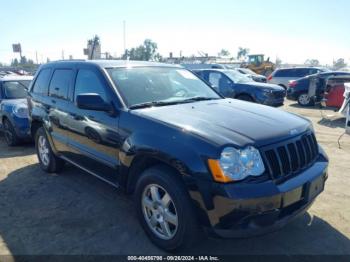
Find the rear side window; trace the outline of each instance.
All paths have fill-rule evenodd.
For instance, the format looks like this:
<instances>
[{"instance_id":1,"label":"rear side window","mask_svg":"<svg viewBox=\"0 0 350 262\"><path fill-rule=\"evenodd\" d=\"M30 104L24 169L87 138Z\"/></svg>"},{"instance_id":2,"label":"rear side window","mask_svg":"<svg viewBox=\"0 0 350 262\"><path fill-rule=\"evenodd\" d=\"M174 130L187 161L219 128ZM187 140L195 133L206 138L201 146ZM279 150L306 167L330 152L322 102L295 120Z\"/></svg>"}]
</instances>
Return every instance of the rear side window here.
<instances>
[{"instance_id":1,"label":"rear side window","mask_svg":"<svg viewBox=\"0 0 350 262\"><path fill-rule=\"evenodd\" d=\"M54 71L50 84L49 89L49 94L50 96L62 99L67 99L68 95L69 88L72 80L73 74L73 70L69 69L58 69Z\"/></svg>"},{"instance_id":2,"label":"rear side window","mask_svg":"<svg viewBox=\"0 0 350 262\"><path fill-rule=\"evenodd\" d=\"M277 70L274 75L276 77L286 77L288 73L288 70Z\"/></svg>"},{"instance_id":3,"label":"rear side window","mask_svg":"<svg viewBox=\"0 0 350 262\"><path fill-rule=\"evenodd\" d=\"M100 95L104 101L107 101L107 97L105 89L103 84L96 73L94 71L86 69L80 69L77 75L76 79L74 96L74 100L76 100L76 98L79 94L86 93L95 93Z\"/></svg>"},{"instance_id":4,"label":"rear side window","mask_svg":"<svg viewBox=\"0 0 350 262\"><path fill-rule=\"evenodd\" d=\"M293 68L291 69L285 69L279 70L276 72L274 76L277 77L285 77L300 78L311 74L312 70L309 68Z\"/></svg>"},{"instance_id":5,"label":"rear side window","mask_svg":"<svg viewBox=\"0 0 350 262\"><path fill-rule=\"evenodd\" d=\"M311 70L310 68L304 68L300 69L296 69L295 74L294 78L295 77L302 77L306 76L310 74Z\"/></svg>"},{"instance_id":6,"label":"rear side window","mask_svg":"<svg viewBox=\"0 0 350 262\"><path fill-rule=\"evenodd\" d=\"M43 94L47 95L48 91L48 86L49 78L51 73L51 69L44 69L40 71L38 76L32 89L33 93L39 94Z\"/></svg>"}]
</instances>

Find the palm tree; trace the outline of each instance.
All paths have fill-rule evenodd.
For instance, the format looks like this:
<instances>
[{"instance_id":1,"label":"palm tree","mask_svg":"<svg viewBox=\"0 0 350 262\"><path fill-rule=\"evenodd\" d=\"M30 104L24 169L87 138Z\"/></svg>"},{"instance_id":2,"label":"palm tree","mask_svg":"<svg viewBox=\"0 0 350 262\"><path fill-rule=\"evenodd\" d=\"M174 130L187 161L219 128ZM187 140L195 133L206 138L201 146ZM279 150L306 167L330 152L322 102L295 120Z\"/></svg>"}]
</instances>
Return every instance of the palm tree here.
<instances>
[{"instance_id":1,"label":"palm tree","mask_svg":"<svg viewBox=\"0 0 350 262\"><path fill-rule=\"evenodd\" d=\"M244 58L248 55L249 51L249 50L250 49L246 48L239 47L239 49L237 55L237 59Z\"/></svg>"}]
</instances>

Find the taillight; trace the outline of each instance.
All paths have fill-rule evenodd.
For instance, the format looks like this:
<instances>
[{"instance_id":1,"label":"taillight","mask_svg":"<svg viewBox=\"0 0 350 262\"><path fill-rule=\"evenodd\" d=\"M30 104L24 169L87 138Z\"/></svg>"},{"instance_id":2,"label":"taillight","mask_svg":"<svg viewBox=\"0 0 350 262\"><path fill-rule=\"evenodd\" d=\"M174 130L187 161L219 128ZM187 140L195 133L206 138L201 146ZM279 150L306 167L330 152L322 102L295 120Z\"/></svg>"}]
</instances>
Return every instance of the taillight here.
<instances>
[{"instance_id":1,"label":"taillight","mask_svg":"<svg viewBox=\"0 0 350 262\"><path fill-rule=\"evenodd\" d=\"M268 81L272 80L272 74L270 74L267 79Z\"/></svg>"},{"instance_id":2,"label":"taillight","mask_svg":"<svg viewBox=\"0 0 350 262\"><path fill-rule=\"evenodd\" d=\"M297 86L298 82L296 81L291 81L292 82L289 82L288 86L291 88L295 88L293 87Z\"/></svg>"}]
</instances>

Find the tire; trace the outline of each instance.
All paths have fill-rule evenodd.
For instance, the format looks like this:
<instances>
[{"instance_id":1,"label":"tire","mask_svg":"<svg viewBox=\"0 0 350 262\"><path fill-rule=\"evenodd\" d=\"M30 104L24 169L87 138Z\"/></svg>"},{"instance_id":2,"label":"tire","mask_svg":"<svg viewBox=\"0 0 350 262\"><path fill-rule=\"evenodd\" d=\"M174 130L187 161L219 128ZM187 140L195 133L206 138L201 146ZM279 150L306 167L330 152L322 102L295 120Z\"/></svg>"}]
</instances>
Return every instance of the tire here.
<instances>
[{"instance_id":1,"label":"tire","mask_svg":"<svg viewBox=\"0 0 350 262\"><path fill-rule=\"evenodd\" d=\"M19 144L20 140L17 135L13 126L9 120L7 119L5 119L4 122L4 127L3 125L5 140L8 146L15 146Z\"/></svg>"},{"instance_id":2,"label":"tire","mask_svg":"<svg viewBox=\"0 0 350 262\"><path fill-rule=\"evenodd\" d=\"M142 174L136 185L135 194L135 203L137 216L144 230L152 242L158 247L167 251L174 251L189 247L195 243L200 234L200 230L190 197L178 174L171 169L165 166L159 165L146 170ZM158 195L158 201L153 201L153 195ZM161 225L162 221L166 222L169 225L166 227ZM163 228L167 228L168 234L164 234ZM159 192L154 194L150 192ZM168 205L163 204L168 202ZM170 201L165 201L167 199ZM172 222L167 222L168 220Z\"/></svg>"},{"instance_id":3,"label":"tire","mask_svg":"<svg viewBox=\"0 0 350 262\"><path fill-rule=\"evenodd\" d=\"M311 104L311 100L308 95L307 93L302 93L304 94L300 94L297 99L298 104L302 106L310 106Z\"/></svg>"},{"instance_id":4,"label":"tire","mask_svg":"<svg viewBox=\"0 0 350 262\"><path fill-rule=\"evenodd\" d=\"M50 173L57 173L61 171L64 165L64 161L56 156L54 154L52 150L49 142L47 136L43 127L39 127L35 135L35 146L40 166L43 171Z\"/></svg>"},{"instance_id":5,"label":"tire","mask_svg":"<svg viewBox=\"0 0 350 262\"><path fill-rule=\"evenodd\" d=\"M254 102L253 98L251 96L244 94L240 95L237 97L237 99L250 102Z\"/></svg>"}]
</instances>

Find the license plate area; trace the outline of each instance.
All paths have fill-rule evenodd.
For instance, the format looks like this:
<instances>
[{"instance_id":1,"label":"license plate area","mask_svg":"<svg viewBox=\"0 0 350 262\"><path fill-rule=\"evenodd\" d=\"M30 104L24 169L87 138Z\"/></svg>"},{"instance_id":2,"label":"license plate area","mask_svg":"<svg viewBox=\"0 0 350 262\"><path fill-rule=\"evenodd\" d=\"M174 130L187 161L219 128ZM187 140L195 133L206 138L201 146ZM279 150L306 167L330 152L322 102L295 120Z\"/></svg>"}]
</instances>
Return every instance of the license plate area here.
<instances>
[{"instance_id":1,"label":"license plate area","mask_svg":"<svg viewBox=\"0 0 350 262\"><path fill-rule=\"evenodd\" d=\"M316 197L324 190L325 180L323 176L320 177L313 181L309 184L306 196L306 198L308 201L312 200Z\"/></svg>"}]
</instances>

